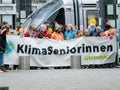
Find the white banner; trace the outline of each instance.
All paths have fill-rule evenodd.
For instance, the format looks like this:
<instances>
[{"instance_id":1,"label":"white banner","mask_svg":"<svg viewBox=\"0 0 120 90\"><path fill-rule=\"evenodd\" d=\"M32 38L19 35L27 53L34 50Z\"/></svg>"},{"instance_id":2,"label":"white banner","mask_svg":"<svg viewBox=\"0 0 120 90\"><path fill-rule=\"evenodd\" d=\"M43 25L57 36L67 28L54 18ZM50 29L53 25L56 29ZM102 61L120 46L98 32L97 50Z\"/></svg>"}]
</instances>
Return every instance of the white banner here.
<instances>
[{"instance_id":1,"label":"white banner","mask_svg":"<svg viewBox=\"0 0 120 90\"><path fill-rule=\"evenodd\" d=\"M14 64L18 65L19 64L18 61L19 56L30 56L30 62L31 66L49 67L50 66L69 66L71 65L70 58L71 55L80 55L81 57L81 61L82 65L97 64L103 64L108 63L115 62L116 52L116 40L115 36L112 40L107 37L83 37L71 40L60 41L56 41L51 39L44 39L30 38L15 36L8 36L7 39L8 45L8 49L5 55L5 64Z\"/></svg>"}]
</instances>

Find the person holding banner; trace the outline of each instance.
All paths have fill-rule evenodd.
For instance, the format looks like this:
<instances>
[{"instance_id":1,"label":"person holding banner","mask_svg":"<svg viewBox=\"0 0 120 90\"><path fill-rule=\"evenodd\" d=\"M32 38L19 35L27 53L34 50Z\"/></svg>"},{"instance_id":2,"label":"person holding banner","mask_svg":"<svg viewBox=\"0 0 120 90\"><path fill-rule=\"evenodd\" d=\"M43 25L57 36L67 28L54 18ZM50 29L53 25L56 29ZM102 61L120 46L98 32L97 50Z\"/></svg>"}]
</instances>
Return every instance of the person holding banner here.
<instances>
[{"instance_id":1,"label":"person holding banner","mask_svg":"<svg viewBox=\"0 0 120 90\"><path fill-rule=\"evenodd\" d=\"M47 27L44 23L42 26L41 24L41 27L39 31L40 31L38 35L38 38L51 38L51 36L48 30L47 31Z\"/></svg>"},{"instance_id":2,"label":"person holding banner","mask_svg":"<svg viewBox=\"0 0 120 90\"><path fill-rule=\"evenodd\" d=\"M51 34L52 34L53 30L51 27L50 23L51 22L48 21L44 22L44 24L45 26L46 24L48 32Z\"/></svg>"},{"instance_id":3,"label":"person holding banner","mask_svg":"<svg viewBox=\"0 0 120 90\"><path fill-rule=\"evenodd\" d=\"M98 26L96 28L90 31L90 36L99 36L100 38L100 33L103 32L104 32L104 30L100 28L102 27Z\"/></svg>"},{"instance_id":4,"label":"person holding banner","mask_svg":"<svg viewBox=\"0 0 120 90\"><path fill-rule=\"evenodd\" d=\"M15 35L19 35L23 33L24 33L24 28L22 26L18 26L17 25L16 30L14 34Z\"/></svg>"},{"instance_id":5,"label":"person holding banner","mask_svg":"<svg viewBox=\"0 0 120 90\"><path fill-rule=\"evenodd\" d=\"M51 38L59 41L60 40L64 40L64 36L62 32L61 31L62 26L61 28L60 26L57 28L56 29L53 33L51 37Z\"/></svg>"},{"instance_id":6,"label":"person holding banner","mask_svg":"<svg viewBox=\"0 0 120 90\"><path fill-rule=\"evenodd\" d=\"M73 29L73 26L71 24L67 24L69 25L66 25L66 30L64 34L65 41L66 40L75 39L76 37L76 33Z\"/></svg>"},{"instance_id":7,"label":"person holding banner","mask_svg":"<svg viewBox=\"0 0 120 90\"><path fill-rule=\"evenodd\" d=\"M25 32L25 37L33 37L33 26L31 24L30 26L26 33Z\"/></svg>"},{"instance_id":8,"label":"person holding banner","mask_svg":"<svg viewBox=\"0 0 120 90\"><path fill-rule=\"evenodd\" d=\"M90 26L88 28L88 32L93 31L91 30L95 30L96 27L94 23L90 24Z\"/></svg>"}]
</instances>

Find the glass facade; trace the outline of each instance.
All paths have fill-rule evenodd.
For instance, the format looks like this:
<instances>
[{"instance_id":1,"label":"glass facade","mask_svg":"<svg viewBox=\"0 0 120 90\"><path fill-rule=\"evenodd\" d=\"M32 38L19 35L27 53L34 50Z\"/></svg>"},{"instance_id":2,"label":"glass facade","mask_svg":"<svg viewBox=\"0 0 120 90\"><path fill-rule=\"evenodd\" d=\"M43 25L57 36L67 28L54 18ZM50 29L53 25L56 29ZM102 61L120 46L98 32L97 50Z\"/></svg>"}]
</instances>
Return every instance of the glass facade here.
<instances>
[{"instance_id":1,"label":"glass facade","mask_svg":"<svg viewBox=\"0 0 120 90\"><path fill-rule=\"evenodd\" d=\"M13 24L12 19L12 15L2 15L2 21L6 21L7 22L12 26Z\"/></svg>"},{"instance_id":2,"label":"glass facade","mask_svg":"<svg viewBox=\"0 0 120 90\"><path fill-rule=\"evenodd\" d=\"M2 11L7 10L9 10L7 11L13 10L13 6L0 6L0 10L4 10Z\"/></svg>"},{"instance_id":3,"label":"glass facade","mask_svg":"<svg viewBox=\"0 0 120 90\"><path fill-rule=\"evenodd\" d=\"M16 23L16 21L15 21L17 13L16 12L16 3L15 5L16 0L0 0L0 13L1 11L0 16L0 23L4 22L4 21L8 22L9 25L10 23L11 29L15 29Z\"/></svg>"},{"instance_id":4,"label":"glass facade","mask_svg":"<svg viewBox=\"0 0 120 90\"><path fill-rule=\"evenodd\" d=\"M12 4L12 0L1 0L2 2L2 4Z\"/></svg>"},{"instance_id":5,"label":"glass facade","mask_svg":"<svg viewBox=\"0 0 120 90\"><path fill-rule=\"evenodd\" d=\"M19 23L18 26L19 24L23 23L23 19L27 18L27 16L29 16L31 12L29 11L35 11L38 7L40 4L40 3L44 3L49 0L0 0L0 23L4 22L2 21L6 21L13 27L10 29L15 29L15 28L17 24L18 23ZM32 10L28 10L31 9L28 7L31 3L27 1L31 1L33 5L31 8ZM22 7L20 7L21 4ZM24 12L25 11L27 12ZM21 21L22 19L22 22Z\"/></svg>"},{"instance_id":6,"label":"glass facade","mask_svg":"<svg viewBox=\"0 0 120 90\"><path fill-rule=\"evenodd\" d=\"M32 0L32 3L36 4L39 3L49 1L47 0Z\"/></svg>"}]
</instances>

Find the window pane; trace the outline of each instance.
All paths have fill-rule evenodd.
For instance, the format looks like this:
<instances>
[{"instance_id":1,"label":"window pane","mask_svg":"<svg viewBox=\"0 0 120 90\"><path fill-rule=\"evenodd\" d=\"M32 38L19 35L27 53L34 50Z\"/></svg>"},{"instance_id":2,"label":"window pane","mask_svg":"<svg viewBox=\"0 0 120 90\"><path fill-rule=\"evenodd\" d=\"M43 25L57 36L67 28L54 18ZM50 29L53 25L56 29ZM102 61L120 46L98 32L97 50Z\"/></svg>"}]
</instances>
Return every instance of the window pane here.
<instances>
[{"instance_id":1,"label":"window pane","mask_svg":"<svg viewBox=\"0 0 120 90\"><path fill-rule=\"evenodd\" d=\"M2 3L8 4L6 3L12 4L12 0L2 0Z\"/></svg>"},{"instance_id":2,"label":"window pane","mask_svg":"<svg viewBox=\"0 0 120 90\"><path fill-rule=\"evenodd\" d=\"M32 3L38 3L38 0L32 0Z\"/></svg>"},{"instance_id":3,"label":"window pane","mask_svg":"<svg viewBox=\"0 0 120 90\"><path fill-rule=\"evenodd\" d=\"M1 20L3 19L1 19L2 15L0 15L0 23L2 23L2 21Z\"/></svg>"},{"instance_id":4,"label":"window pane","mask_svg":"<svg viewBox=\"0 0 120 90\"><path fill-rule=\"evenodd\" d=\"M3 15L2 17L2 21L4 21L8 22L8 24L12 25L12 15Z\"/></svg>"},{"instance_id":5,"label":"window pane","mask_svg":"<svg viewBox=\"0 0 120 90\"><path fill-rule=\"evenodd\" d=\"M89 10L86 12L87 18L87 26L88 26L93 23L97 26L98 24L99 26L99 20L98 22L99 18L99 12L96 10Z\"/></svg>"},{"instance_id":6,"label":"window pane","mask_svg":"<svg viewBox=\"0 0 120 90\"><path fill-rule=\"evenodd\" d=\"M45 0L32 0L32 4L33 3L37 4L35 3L41 3L41 2L45 3L47 1Z\"/></svg>"},{"instance_id":7,"label":"window pane","mask_svg":"<svg viewBox=\"0 0 120 90\"><path fill-rule=\"evenodd\" d=\"M0 5L2 2L2 0L0 0Z\"/></svg>"},{"instance_id":8,"label":"window pane","mask_svg":"<svg viewBox=\"0 0 120 90\"><path fill-rule=\"evenodd\" d=\"M13 10L13 7L11 6L0 6L0 10L4 10L2 11L7 10Z\"/></svg>"},{"instance_id":9,"label":"window pane","mask_svg":"<svg viewBox=\"0 0 120 90\"><path fill-rule=\"evenodd\" d=\"M35 11L37 8L37 6L32 6L32 11Z\"/></svg>"}]
</instances>

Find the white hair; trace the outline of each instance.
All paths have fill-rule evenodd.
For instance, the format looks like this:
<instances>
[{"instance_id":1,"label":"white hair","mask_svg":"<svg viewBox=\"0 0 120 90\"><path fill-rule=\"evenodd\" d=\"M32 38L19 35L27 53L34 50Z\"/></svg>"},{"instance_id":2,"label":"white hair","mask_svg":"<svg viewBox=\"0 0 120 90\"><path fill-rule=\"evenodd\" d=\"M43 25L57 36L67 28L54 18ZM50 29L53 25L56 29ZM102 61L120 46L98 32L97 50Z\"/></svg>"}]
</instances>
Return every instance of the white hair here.
<instances>
[{"instance_id":1,"label":"white hair","mask_svg":"<svg viewBox=\"0 0 120 90\"><path fill-rule=\"evenodd\" d=\"M47 26L44 24L42 24L40 28L40 30L47 29Z\"/></svg>"}]
</instances>

